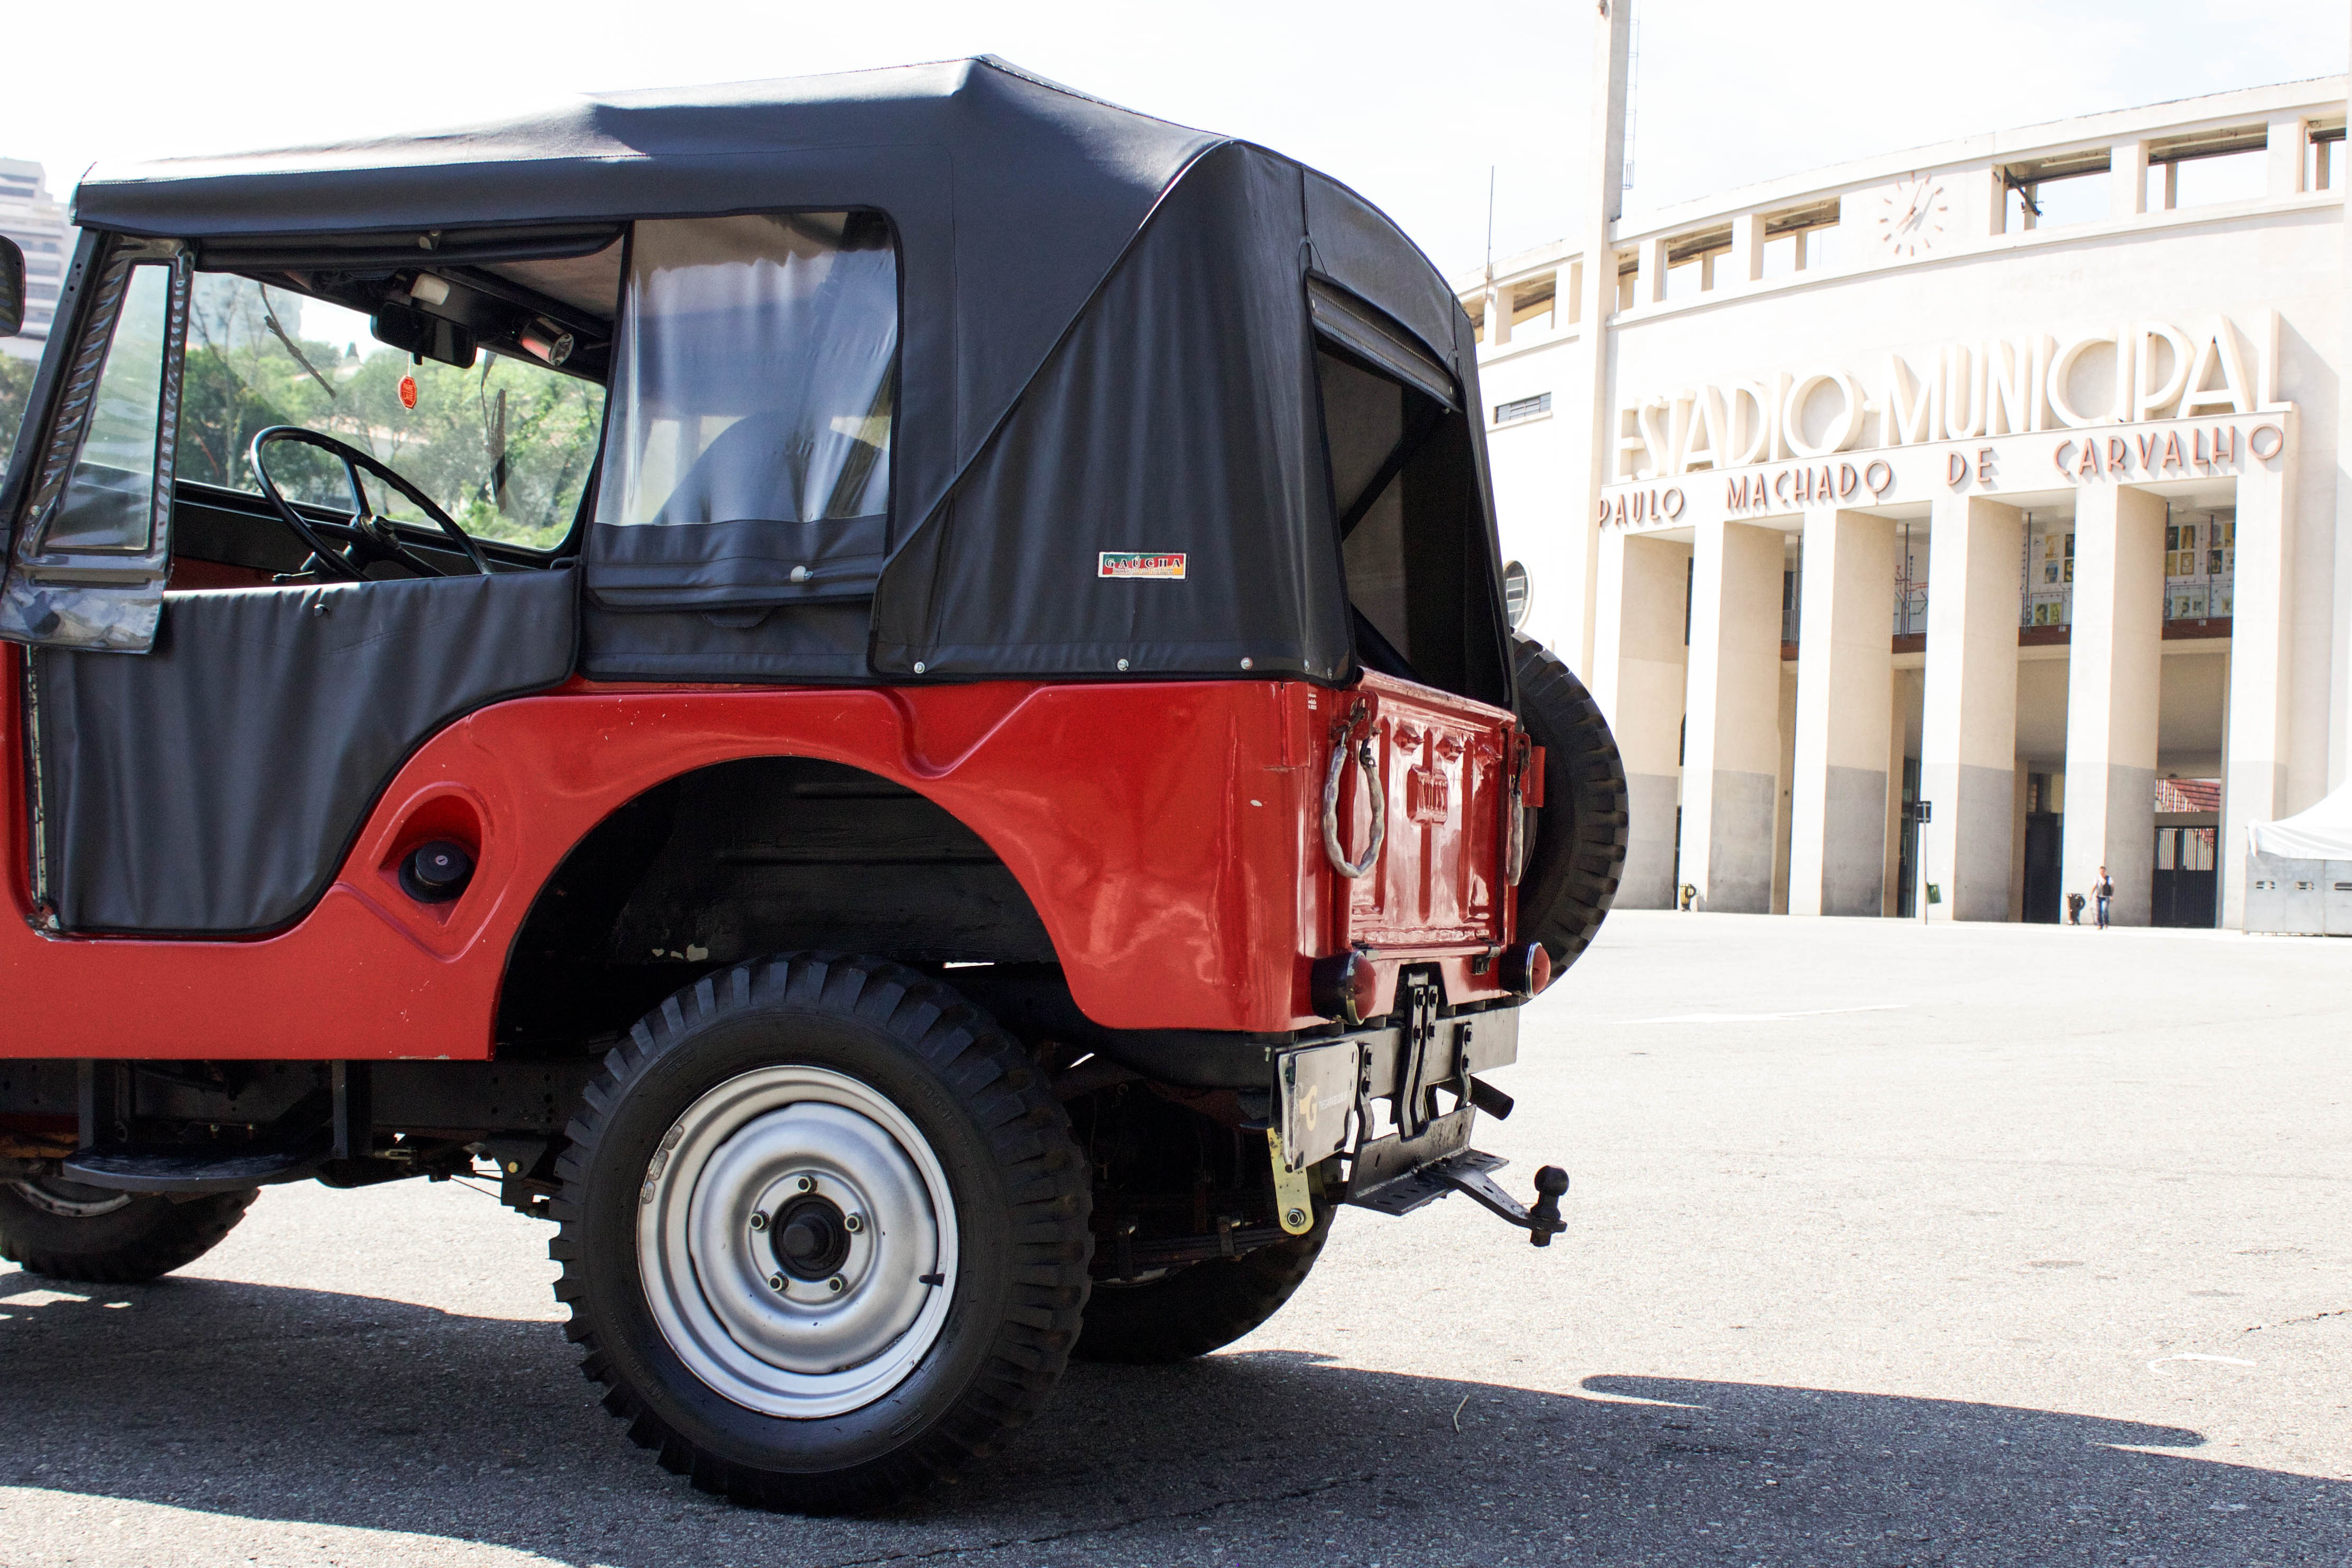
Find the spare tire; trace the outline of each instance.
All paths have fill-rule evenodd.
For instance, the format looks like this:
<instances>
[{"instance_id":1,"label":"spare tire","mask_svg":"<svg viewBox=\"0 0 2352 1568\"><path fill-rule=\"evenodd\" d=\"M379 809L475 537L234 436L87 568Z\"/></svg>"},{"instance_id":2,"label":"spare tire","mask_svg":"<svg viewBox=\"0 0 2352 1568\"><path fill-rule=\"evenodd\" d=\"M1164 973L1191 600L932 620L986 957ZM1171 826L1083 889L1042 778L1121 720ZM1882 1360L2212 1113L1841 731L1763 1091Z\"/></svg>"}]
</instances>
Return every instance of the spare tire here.
<instances>
[{"instance_id":1,"label":"spare tire","mask_svg":"<svg viewBox=\"0 0 2352 1568\"><path fill-rule=\"evenodd\" d=\"M1628 837L1628 796L1625 772L1612 736L1596 703L1574 673L1541 643L1513 634L1521 726L1545 752L1542 807L1536 812L1518 890L1518 936L1544 945L1556 974L1571 963L1592 941L1613 901L1624 865Z\"/></svg>"}]
</instances>

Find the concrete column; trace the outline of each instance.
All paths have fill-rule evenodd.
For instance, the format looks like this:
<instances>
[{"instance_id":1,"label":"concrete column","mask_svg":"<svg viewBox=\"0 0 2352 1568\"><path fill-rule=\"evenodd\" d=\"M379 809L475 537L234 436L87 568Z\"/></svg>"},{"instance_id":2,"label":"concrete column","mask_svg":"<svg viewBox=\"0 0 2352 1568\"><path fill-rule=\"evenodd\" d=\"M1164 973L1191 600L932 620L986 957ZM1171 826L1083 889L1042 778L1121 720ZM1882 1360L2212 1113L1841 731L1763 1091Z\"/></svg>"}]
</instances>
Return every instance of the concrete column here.
<instances>
[{"instance_id":1,"label":"concrete column","mask_svg":"<svg viewBox=\"0 0 2352 1568\"><path fill-rule=\"evenodd\" d=\"M2267 166L2269 193L2273 198L2301 194L2304 186L2304 158L2308 132L2307 122L2298 117L2287 116L2271 120L2267 126Z\"/></svg>"},{"instance_id":2,"label":"concrete column","mask_svg":"<svg viewBox=\"0 0 2352 1568\"><path fill-rule=\"evenodd\" d=\"M2288 750L2292 616L2286 574L2293 552L2292 489L2287 482L2285 448L2265 461L2242 449L2241 476L2237 481L2232 623L2224 751L2224 782L2220 856L2222 926L2242 929L2248 824L2287 815L2286 784ZM2273 416L2291 437L2288 416Z\"/></svg>"},{"instance_id":3,"label":"concrete column","mask_svg":"<svg viewBox=\"0 0 2352 1568\"><path fill-rule=\"evenodd\" d=\"M1682 733L1687 653L1683 633L1692 547L1612 530L1601 537L1592 690L1617 741L1627 773L1630 817L1627 858L1616 901L1621 908L1674 908L1676 813L1680 804Z\"/></svg>"},{"instance_id":4,"label":"concrete column","mask_svg":"<svg viewBox=\"0 0 2352 1568\"><path fill-rule=\"evenodd\" d=\"M2147 142L2140 139L2114 146L2111 151L2111 218L2127 219L2145 214L2147 167Z\"/></svg>"},{"instance_id":5,"label":"concrete column","mask_svg":"<svg viewBox=\"0 0 2352 1568\"><path fill-rule=\"evenodd\" d=\"M2070 645L2063 889L2089 897L2100 866L2105 864L2116 887L2111 920L2121 925L2147 925L2152 915L2153 816L2164 585L2162 551L2166 510L2162 499L2143 489L2111 483L2089 483L2078 489Z\"/></svg>"},{"instance_id":6,"label":"concrete column","mask_svg":"<svg viewBox=\"0 0 2352 1568\"><path fill-rule=\"evenodd\" d=\"M1852 511L1815 509L1804 515L1789 903L1790 913L1874 916L1881 912L1884 886L1885 803L1894 683L1888 587L1894 579L1894 523L1883 519Z\"/></svg>"},{"instance_id":7,"label":"concrete column","mask_svg":"<svg viewBox=\"0 0 2352 1568\"><path fill-rule=\"evenodd\" d=\"M1762 276L1764 233L1764 216L1759 212L1738 216L1732 221L1732 248L1719 279L1727 277L1732 289L1736 290L1759 280Z\"/></svg>"},{"instance_id":8,"label":"concrete column","mask_svg":"<svg viewBox=\"0 0 2352 1568\"><path fill-rule=\"evenodd\" d=\"M1638 247L1637 278L1635 304L1638 308L1658 303L1665 299L1666 282L1666 238L1662 236L1654 236L1641 241Z\"/></svg>"},{"instance_id":9,"label":"concrete column","mask_svg":"<svg viewBox=\"0 0 2352 1568\"><path fill-rule=\"evenodd\" d=\"M1958 226L1956 237L1967 245L2004 232L2006 189L1998 165L1961 171L1950 176L1951 197Z\"/></svg>"},{"instance_id":10,"label":"concrete column","mask_svg":"<svg viewBox=\"0 0 2352 1568\"><path fill-rule=\"evenodd\" d=\"M1485 341L1488 347L1498 347L1510 342L1516 289L1508 287L1490 286L1486 294L1486 325Z\"/></svg>"},{"instance_id":11,"label":"concrete column","mask_svg":"<svg viewBox=\"0 0 2352 1568\"><path fill-rule=\"evenodd\" d=\"M2009 911L2016 741L2017 647L2024 518L2017 509L1973 496L1948 495L1934 501L1931 520L1920 791L1932 814L1920 837L1926 880L1941 889L1942 902L1927 909L1927 920L2004 921Z\"/></svg>"},{"instance_id":12,"label":"concrete column","mask_svg":"<svg viewBox=\"0 0 2352 1568\"><path fill-rule=\"evenodd\" d=\"M1682 879L1699 889L1699 908L1720 911L1765 913L1771 908L1779 768L1780 638L1784 536L1779 530L1718 521L1695 530L1682 822Z\"/></svg>"}]
</instances>

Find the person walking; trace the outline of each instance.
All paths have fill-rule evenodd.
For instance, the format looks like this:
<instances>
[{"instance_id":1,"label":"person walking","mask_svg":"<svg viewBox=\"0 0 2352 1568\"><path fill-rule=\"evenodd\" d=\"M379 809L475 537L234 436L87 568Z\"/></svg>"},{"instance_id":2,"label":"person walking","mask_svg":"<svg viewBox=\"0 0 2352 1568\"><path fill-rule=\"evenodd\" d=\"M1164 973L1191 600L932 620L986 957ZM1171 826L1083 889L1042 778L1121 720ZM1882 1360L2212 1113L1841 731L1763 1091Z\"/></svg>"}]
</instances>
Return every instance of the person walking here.
<instances>
[{"instance_id":1,"label":"person walking","mask_svg":"<svg viewBox=\"0 0 2352 1568\"><path fill-rule=\"evenodd\" d=\"M2110 901L2114 894L2114 883L2106 867L2102 865L2093 889L2096 908L2095 919L2097 929L2107 929L2109 922Z\"/></svg>"}]
</instances>

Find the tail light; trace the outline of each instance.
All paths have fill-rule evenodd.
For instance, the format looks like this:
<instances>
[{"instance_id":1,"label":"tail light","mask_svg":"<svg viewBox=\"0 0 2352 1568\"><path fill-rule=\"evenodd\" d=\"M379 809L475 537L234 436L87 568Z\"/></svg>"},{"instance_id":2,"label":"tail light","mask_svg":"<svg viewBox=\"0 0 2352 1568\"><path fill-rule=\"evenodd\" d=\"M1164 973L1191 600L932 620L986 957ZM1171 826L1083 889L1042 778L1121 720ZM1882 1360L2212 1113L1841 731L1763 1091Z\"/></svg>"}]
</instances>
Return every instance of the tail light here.
<instances>
[{"instance_id":1,"label":"tail light","mask_svg":"<svg viewBox=\"0 0 2352 1568\"><path fill-rule=\"evenodd\" d=\"M1371 1016L1376 1003L1378 977L1374 963L1360 952L1351 951L1317 960L1310 975L1310 999L1316 1013L1350 1026L1360 1025Z\"/></svg>"},{"instance_id":2,"label":"tail light","mask_svg":"<svg viewBox=\"0 0 2352 1568\"><path fill-rule=\"evenodd\" d=\"M1522 997L1532 997L1545 989L1552 979L1552 965L1548 952L1539 942L1530 942L1507 951L1500 959L1498 977L1506 989Z\"/></svg>"}]
</instances>

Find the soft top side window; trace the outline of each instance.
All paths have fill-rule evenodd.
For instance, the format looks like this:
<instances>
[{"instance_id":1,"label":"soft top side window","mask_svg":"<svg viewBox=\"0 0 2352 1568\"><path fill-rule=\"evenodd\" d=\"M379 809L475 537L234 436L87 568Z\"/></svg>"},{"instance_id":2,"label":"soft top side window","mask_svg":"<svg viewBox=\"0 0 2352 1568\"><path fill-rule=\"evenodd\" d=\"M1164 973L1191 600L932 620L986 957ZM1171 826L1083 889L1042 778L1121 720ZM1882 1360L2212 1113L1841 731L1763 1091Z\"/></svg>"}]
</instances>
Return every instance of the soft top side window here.
<instances>
[{"instance_id":1,"label":"soft top side window","mask_svg":"<svg viewBox=\"0 0 2352 1568\"><path fill-rule=\"evenodd\" d=\"M898 326L897 261L886 219L860 211L640 221L634 227L626 298L616 343L605 476L599 489L597 522L608 526L759 522L805 524L887 515Z\"/></svg>"}]
</instances>

